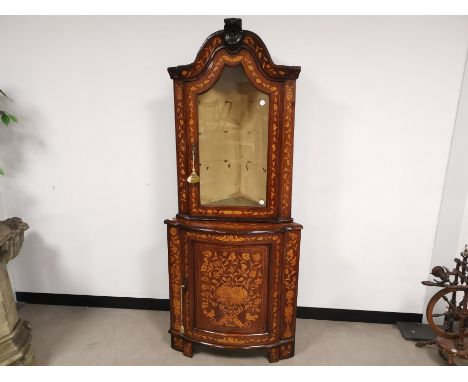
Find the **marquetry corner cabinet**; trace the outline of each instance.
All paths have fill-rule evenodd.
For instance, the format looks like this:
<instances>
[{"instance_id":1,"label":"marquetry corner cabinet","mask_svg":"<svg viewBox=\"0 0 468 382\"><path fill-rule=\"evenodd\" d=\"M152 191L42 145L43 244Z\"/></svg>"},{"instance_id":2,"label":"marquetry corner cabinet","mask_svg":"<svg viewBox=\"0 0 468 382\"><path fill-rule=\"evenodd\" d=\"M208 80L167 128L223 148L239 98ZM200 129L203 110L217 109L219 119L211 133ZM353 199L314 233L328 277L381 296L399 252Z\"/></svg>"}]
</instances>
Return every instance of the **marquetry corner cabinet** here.
<instances>
[{"instance_id":1,"label":"marquetry corner cabinet","mask_svg":"<svg viewBox=\"0 0 468 382\"><path fill-rule=\"evenodd\" d=\"M294 353L296 307L301 226L291 219L291 206L295 83L301 67L275 65L263 42L256 34L242 28L241 19L225 19L224 29L209 35L192 64L168 68L174 88L178 199L178 213L176 218L167 220L169 264L171 339L171 347L192 358L194 343L218 348L241 349L263 348L267 350L270 362L292 357Z\"/></svg>"}]
</instances>

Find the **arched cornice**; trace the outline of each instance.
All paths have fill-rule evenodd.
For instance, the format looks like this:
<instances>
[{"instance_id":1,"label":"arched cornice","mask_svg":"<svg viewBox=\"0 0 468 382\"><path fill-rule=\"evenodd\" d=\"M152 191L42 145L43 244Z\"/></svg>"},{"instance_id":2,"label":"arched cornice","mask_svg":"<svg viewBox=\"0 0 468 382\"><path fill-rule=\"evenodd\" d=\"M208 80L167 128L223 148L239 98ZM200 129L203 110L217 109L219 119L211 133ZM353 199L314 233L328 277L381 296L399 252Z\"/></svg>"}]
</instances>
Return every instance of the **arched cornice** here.
<instances>
[{"instance_id":1,"label":"arched cornice","mask_svg":"<svg viewBox=\"0 0 468 382\"><path fill-rule=\"evenodd\" d=\"M273 62L269 53L265 45L259 36L252 32L247 30L242 30L242 23L241 19L235 18L224 19L225 23L224 30L217 31L208 37L200 49L193 63L185 65L167 68L171 79L183 81L193 81L199 78L205 71L212 60L215 53L222 49L234 55L244 49L249 50L253 55L258 66L267 78L277 81L294 80L298 78L301 68L300 66L291 66L277 65Z\"/></svg>"}]
</instances>

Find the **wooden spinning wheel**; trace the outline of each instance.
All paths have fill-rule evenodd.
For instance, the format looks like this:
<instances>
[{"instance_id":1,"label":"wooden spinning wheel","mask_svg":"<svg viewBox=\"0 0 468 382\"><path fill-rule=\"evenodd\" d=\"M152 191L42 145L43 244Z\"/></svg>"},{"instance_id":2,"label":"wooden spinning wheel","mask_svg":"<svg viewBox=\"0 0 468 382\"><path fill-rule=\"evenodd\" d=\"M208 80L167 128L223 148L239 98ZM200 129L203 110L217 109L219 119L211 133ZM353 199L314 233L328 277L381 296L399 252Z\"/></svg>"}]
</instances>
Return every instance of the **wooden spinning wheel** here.
<instances>
[{"instance_id":1,"label":"wooden spinning wheel","mask_svg":"<svg viewBox=\"0 0 468 382\"><path fill-rule=\"evenodd\" d=\"M465 331L468 324L468 312L467 308L468 294L468 289L461 287L457 288L447 287L436 293L429 301L426 311L427 320L433 331L438 335L446 338L453 339L463 338L465 335ZM438 313L436 308L441 305L445 307L443 313ZM439 317L443 318L443 323L440 327L435 319Z\"/></svg>"},{"instance_id":2,"label":"wooden spinning wheel","mask_svg":"<svg viewBox=\"0 0 468 382\"><path fill-rule=\"evenodd\" d=\"M429 325L437 336L434 340L430 341L417 343L416 346L423 346L427 344L436 344L439 349L439 353L448 361L449 365L455 365L454 357L468 359L468 279L467 275L468 269L468 248L466 245L464 251L460 253L461 259L454 259L456 266L451 272L447 267L437 266L433 268L431 274L437 278L432 281L423 281L422 284L429 286L444 287L433 295L428 303L426 311L426 317Z\"/></svg>"}]
</instances>

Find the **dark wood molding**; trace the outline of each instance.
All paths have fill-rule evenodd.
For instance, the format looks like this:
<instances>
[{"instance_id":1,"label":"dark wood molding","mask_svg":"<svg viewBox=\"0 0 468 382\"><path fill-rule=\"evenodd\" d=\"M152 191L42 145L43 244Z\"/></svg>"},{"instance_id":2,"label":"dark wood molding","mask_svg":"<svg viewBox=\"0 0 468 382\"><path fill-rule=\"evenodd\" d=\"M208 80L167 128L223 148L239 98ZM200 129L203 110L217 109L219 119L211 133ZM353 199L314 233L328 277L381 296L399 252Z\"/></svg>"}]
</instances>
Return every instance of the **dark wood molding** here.
<instances>
[{"instance_id":1,"label":"dark wood molding","mask_svg":"<svg viewBox=\"0 0 468 382\"><path fill-rule=\"evenodd\" d=\"M199 50L194 61L190 64L171 67L167 69L171 79L181 81L195 81L204 73L213 57L218 51L223 49L229 54L237 54L244 49L250 51L255 58L264 75L270 79L278 81L293 80L297 79L301 70L301 66L294 66L276 65L273 61L262 39L256 34L248 30L242 30L242 20L230 18L224 20L225 24L224 29L211 34L205 41Z\"/></svg>"},{"instance_id":2,"label":"dark wood molding","mask_svg":"<svg viewBox=\"0 0 468 382\"><path fill-rule=\"evenodd\" d=\"M294 220L290 217L261 218L239 217L223 217L223 221L245 222L274 223L292 223ZM215 216L206 216L192 215L179 213L175 215L178 220L185 220L190 221L188 220L201 221L215 221L220 220Z\"/></svg>"},{"instance_id":3,"label":"dark wood molding","mask_svg":"<svg viewBox=\"0 0 468 382\"><path fill-rule=\"evenodd\" d=\"M241 235L246 233L246 231L250 234L268 234L286 232L288 231L301 229L304 227L297 223L292 222L284 223L275 223L267 222L263 223L255 222L244 222L228 220L224 221L215 221L195 220L167 219L163 222L169 226L178 227L195 231L225 234Z\"/></svg>"},{"instance_id":4,"label":"dark wood molding","mask_svg":"<svg viewBox=\"0 0 468 382\"><path fill-rule=\"evenodd\" d=\"M82 295L60 294L25 292L16 292L17 301L33 304L76 306L130 309L136 309L165 311L169 311L169 299L140 298L100 296ZM358 310L338 309L305 307L297 306L297 318L310 319L340 321L373 323L390 324L400 322L421 322L423 315L416 313L392 312Z\"/></svg>"}]
</instances>

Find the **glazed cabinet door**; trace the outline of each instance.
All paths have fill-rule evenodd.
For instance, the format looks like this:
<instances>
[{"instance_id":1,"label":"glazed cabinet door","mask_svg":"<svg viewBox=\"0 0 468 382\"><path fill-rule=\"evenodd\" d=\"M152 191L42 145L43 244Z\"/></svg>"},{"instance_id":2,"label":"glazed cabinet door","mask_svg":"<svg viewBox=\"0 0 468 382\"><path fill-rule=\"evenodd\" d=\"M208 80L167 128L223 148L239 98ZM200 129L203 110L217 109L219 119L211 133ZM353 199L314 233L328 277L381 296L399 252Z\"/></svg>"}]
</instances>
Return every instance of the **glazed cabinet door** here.
<instances>
[{"instance_id":1,"label":"glazed cabinet door","mask_svg":"<svg viewBox=\"0 0 468 382\"><path fill-rule=\"evenodd\" d=\"M184 236L187 265L186 272L187 288L185 292L186 310L186 334L195 340L227 346L249 346L272 343L279 339L279 308L280 252L281 240L279 235L248 235L242 236L214 234L207 234L199 232L186 232Z\"/></svg>"},{"instance_id":2,"label":"glazed cabinet door","mask_svg":"<svg viewBox=\"0 0 468 382\"><path fill-rule=\"evenodd\" d=\"M181 206L181 212L187 212L193 216L229 217L242 218L274 218L278 214L279 160L281 154L279 145L280 139L280 115L283 86L264 77L251 54L244 50L234 57L220 51L213 56L213 64L199 80L184 85L184 93L187 100L187 114L188 124L187 137L188 145L180 150L179 156L185 155L186 163L179 161L179 171L181 165L186 167L183 171L184 175L195 174L182 181L180 193L188 192L189 198L182 194L182 199L188 199L188 212L186 201ZM179 133L178 144L185 143L183 135Z\"/></svg>"}]
</instances>

